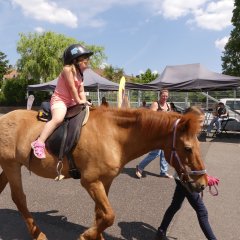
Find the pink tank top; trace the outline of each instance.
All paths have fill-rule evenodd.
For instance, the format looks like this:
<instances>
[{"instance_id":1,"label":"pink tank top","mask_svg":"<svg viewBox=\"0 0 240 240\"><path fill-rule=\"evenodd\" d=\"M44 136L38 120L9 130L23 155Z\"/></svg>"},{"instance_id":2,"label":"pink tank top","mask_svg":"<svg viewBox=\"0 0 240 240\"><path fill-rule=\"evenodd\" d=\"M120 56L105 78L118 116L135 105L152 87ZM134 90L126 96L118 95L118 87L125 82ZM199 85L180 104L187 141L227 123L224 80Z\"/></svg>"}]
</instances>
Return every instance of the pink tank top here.
<instances>
[{"instance_id":1,"label":"pink tank top","mask_svg":"<svg viewBox=\"0 0 240 240\"><path fill-rule=\"evenodd\" d=\"M52 105L59 102L62 102L68 107L72 106L77 104L74 99L71 93L71 91L65 79L63 74L60 74L58 78L58 81L54 92L51 98L50 104ZM83 85L83 83L82 78L76 78L75 76L74 83L76 88L79 95L79 90L81 85Z\"/></svg>"}]
</instances>

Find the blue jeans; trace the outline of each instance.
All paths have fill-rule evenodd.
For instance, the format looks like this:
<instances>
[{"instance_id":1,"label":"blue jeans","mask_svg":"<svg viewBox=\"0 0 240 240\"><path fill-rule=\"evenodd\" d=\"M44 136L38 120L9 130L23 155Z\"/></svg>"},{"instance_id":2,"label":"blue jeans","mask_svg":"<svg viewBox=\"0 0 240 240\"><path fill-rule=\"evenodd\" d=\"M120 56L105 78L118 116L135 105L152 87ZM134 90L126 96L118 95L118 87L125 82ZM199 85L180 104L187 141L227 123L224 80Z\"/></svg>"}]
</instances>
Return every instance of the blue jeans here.
<instances>
[{"instance_id":1,"label":"blue jeans","mask_svg":"<svg viewBox=\"0 0 240 240\"><path fill-rule=\"evenodd\" d=\"M205 236L208 240L217 240L212 230L208 220L208 212L204 204L200 195L200 194L195 192L191 193L181 184L179 180L176 180L176 186L172 201L170 205L164 215L163 219L159 228L159 230L166 232L169 225L177 211L180 209L185 198L187 198L188 201L192 207L195 211L196 212L199 223L200 226ZM194 236L192 236L192 239L194 239Z\"/></svg>"},{"instance_id":2,"label":"blue jeans","mask_svg":"<svg viewBox=\"0 0 240 240\"><path fill-rule=\"evenodd\" d=\"M221 130L221 124L222 118L218 117L214 117L211 122L207 129L207 132L210 133L214 126L215 123L218 132L222 131Z\"/></svg>"},{"instance_id":3,"label":"blue jeans","mask_svg":"<svg viewBox=\"0 0 240 240\"><path fill-rule=\"evenodd\" d=\"M159 150L154 150L148 153L148 155L142 160L138 166L138 167L140 170L144 170L145 167L152 161L159 156L160 158L160 175L163 175L167 173L168 169L168 164L166 160L164 154L164 152L165 151L157 149Z\"/></svg>"}]
</instances>

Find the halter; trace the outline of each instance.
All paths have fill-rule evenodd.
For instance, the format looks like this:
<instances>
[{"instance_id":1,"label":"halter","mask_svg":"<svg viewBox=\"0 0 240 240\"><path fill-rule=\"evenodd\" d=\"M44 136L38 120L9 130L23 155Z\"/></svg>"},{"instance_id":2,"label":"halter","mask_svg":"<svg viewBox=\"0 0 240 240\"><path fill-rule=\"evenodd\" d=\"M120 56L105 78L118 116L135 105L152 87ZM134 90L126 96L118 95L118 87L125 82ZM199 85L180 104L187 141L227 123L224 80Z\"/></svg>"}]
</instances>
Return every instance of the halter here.
<instances>
[{"instance_id":1,"label":"halter","mask_svg":"<svg viewBox=\"0 0 240 240\"><path fill-rule=\"evenodd\" d=\"M170 164L172 165L173 160L174 156L176 160L177 159L179 165L182 171L181 176L179 176L180 180L183 181L183 177L186 176L189 180L190 175L201 175L206 174L207 170L206 169L200 170L195 170L187 171L183 164L182 163L181 159L180 159L175 147L176 141L176 132L177 126L180 120L181 119L177 119L174 124L173 131L173 136L172 149L171 153Z\"/></svg>"}]
</instances>

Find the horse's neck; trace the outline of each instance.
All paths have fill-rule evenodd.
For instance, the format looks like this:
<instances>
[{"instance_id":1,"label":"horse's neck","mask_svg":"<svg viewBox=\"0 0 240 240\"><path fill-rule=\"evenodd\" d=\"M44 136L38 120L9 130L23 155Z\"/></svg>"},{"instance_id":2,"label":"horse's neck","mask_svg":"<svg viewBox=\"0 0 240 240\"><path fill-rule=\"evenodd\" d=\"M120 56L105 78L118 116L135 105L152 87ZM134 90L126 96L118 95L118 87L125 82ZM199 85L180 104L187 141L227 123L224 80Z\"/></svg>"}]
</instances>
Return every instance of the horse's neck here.
<instances>
[{"instance_id":1,"label":"horse's neck","mask_svg":"<svg viewBox=\"0 0 240 240\"><path fill-rule=\"evenodd\" d=\"M123 128L119 131L125 131L125 138L123 143L122 141L123 152L127 155L126 158L129 161L138 157L152 150L157 149L164 149L166 144L169 139L168 135L172 134L173 119L166 115L169 113L152 112L148 111L133 111L131 116L125 118L125 124L121 124L130 127L126 128Z\"/></svg>"}]
</instances>

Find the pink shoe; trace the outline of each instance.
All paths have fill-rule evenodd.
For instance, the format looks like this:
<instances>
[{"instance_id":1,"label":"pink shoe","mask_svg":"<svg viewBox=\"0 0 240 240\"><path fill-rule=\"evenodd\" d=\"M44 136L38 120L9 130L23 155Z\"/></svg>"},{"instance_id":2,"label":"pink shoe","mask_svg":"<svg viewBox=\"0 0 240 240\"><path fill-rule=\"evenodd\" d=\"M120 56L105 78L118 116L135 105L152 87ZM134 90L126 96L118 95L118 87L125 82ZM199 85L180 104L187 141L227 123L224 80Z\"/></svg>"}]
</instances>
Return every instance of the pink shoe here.
<instances>
[{"instance_id":1,"label":"pink shoe","mask_svg":"<svg viewBox=\"0 0 240 240\"><path fill-rule=\"evenodd\" d=\"M45 151L45 144L40 142L41 141L37 140L33 142L32 141L31 146L34 152L34 154L37 158L42 159L46 158Z\"/></svg>"}]
</instances>

